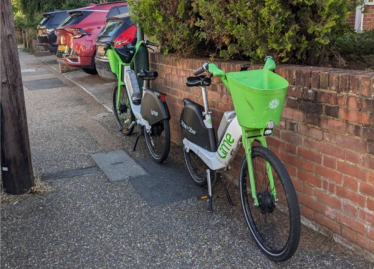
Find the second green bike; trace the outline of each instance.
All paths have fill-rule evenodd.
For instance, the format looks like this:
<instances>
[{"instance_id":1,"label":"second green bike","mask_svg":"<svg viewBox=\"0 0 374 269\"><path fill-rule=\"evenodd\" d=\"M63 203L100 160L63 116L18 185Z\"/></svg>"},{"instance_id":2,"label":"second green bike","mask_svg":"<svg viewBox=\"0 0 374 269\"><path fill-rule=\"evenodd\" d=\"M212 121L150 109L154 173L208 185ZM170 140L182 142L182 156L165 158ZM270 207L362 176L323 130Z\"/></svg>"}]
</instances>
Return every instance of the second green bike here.
<instances>
[{"instance_id":1,"label":"second green bike","mask_svg":"<svg viewBox=\"0 0 374 269\"><path fill-rule=\"evenodd\" d=\"M160 163L164 162L168 156L170 148L170 128L169 124L170 116L169 110L166 101L166 94L149 88L149 81L157 78L158 72L153 72L143 69L137 74L132 69L135 57L141 47L155 46L155 44L147 40L141 40L134 46L130 44L121 47L115 48L111 43L107 43L105 50L108 56L111 70L117 77L117 82L113 91L113 111L119 129L124 135L129 135L133 132L135 125L139 125L142 130L137 137L133 150L135 150L140 136L144 134L147 146L153 158ZM137 77L143 79L144 82L141 90L138 84Z\"/></svg>"}]
</instances>

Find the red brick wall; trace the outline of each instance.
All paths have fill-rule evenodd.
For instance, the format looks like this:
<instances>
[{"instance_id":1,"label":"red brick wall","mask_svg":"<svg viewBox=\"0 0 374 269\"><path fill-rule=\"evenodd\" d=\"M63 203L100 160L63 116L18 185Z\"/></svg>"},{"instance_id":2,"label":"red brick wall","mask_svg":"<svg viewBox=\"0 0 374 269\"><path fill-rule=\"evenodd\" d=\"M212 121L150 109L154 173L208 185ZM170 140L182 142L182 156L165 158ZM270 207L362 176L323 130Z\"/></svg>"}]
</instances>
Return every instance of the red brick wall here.
<instances>
[{"instance_id":1,"label":"red brick wall","mask_svg":"<svg viewBox=\"0 0 374 269\"><path fill-rule=\"evenodd\" d=\"M367 30L374 29L374 5L366 5L365 8L365 13L363 13L363 23L362 28L363 30ZM348 25L350 25L354 30L355 24L356 11L353 11L349 16L347 20Z\"/></svg>"},{"instance_id":2,"label":"red brick wall","mask_svg":"<svg viewBox=\"0 0 374 269\"><path fill-rule=\"evenodd\" d=\"M365 7L365 11L366 11L363 15L363 30L365 30L374 29L374 5L368 5Z\"/></svg>"},{"instance_id":3,"label":"red brick wall","mask_svg":"<svg viewBox=\"0 0 374 269\"><path fill-rule=\"evenodd\" d=\"M351 27L353 30L355 26L355 22L356 12L354 12L356 11L352 12L349 16L347 20L347 22Z\"/></svg>"},{"instance_id":4,"label":"red brick wall","mask_svg":"<svg viewBox=\"0 0 374 269\"><path fill-rule=\"evenodd\" d=\"M291 176L297 192L304 222L323 232L332 233L336 240L355 247L360 246L374 254L374 73L326 68L283 65L278 67L277 72L288 80L290 84L281 122L273 136L268 139L269 146L284 162ZM154 88L168 94L167 99L171 114L171 135L174 142L181 145L179 119L183 106L182 98L188 98L201 104L202 100L199 88L189 88L185 86L186 77L191 76L194 70L200 67L204 60L198 59L178 59L173 57L163 58L162 55L153 53L150 57L151 69L159 72L159 76L153 83ZM223 111L233 109L231 97L218 79L214 78L208 93L209 104L212 111L213 123L217 129ZM242 62L216 62L226 72L239 70ZM241 156L237 156L230 172L231 178L237 179Z\"/></svg>"}]
</instances>

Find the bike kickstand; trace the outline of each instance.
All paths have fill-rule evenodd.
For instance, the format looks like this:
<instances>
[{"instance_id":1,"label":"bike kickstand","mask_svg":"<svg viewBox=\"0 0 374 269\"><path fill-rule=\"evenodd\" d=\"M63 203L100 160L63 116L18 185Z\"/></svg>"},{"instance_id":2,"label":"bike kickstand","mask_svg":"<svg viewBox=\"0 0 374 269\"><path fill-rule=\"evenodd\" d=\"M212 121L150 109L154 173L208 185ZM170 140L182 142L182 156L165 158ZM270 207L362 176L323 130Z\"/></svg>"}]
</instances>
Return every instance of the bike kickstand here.
<instances>
[{"instance_id":1,"label":"bike kickstand","mask_svg":"<svg viewBox=\"0 0 374 269\"><path fill-rule=\"evenodd\" d=\"M222 179L221 184L222 182L223 189L225 193L227 200L229 204L229 206L233 208L234 206L233 202L232 201L231 197L226 186L225 182Z\"/></svg>"},{"instance_id":2,"label":"bike kickstand","mask_svg":"<svg viewBox=\"0 0 374 269\"><path fill-rule=\"evenodd\" d=\"M209 198L208 205L208 210L209 212L213 212L213 191L211 179L210 173L210 169L208 169L206 170L207 176L208 193L208 200Z\"/></svg>"},{"instance_id":3,"label":"bike kickstand","mask_svg":"<svg viewBox=\"0 0 374 269\"><path fill-rule=\"evenodd\" d=\"M143 134L143 128L144 128L142 125L139 133L136 139L135 144L132 151L136 151L137 144L139 140L139 139Z\"/></svg>"}]
</instances>

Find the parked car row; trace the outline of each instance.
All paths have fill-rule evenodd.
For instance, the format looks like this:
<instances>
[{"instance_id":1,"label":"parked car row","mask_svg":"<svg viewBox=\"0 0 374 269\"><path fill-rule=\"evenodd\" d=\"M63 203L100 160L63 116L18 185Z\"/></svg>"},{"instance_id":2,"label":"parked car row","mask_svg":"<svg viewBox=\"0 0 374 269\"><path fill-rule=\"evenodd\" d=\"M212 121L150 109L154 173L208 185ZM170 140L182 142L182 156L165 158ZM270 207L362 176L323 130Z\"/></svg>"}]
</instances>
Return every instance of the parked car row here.
<instances>
[{"instance_id":1,"label":"parked car row","mask_svg":"<svg viewBox=\"0 0 374 269\"><path fill-rule=\"evenodd\" d=\"M37 28L37 37L39 45L48 50L56 54L58 63L80 68L85 72L91 74L99 73L101 77L107 80L115 80L115 77L110 70L109 61L104 51L104 47L107 42L111 42L116 48L131 43L136 42L136 26L130 19L129 11L126 2L114 2L116 3L98 4L90 4L89 6L67 11L57 10L43 14L43 18Z\"/></svg>"},{"instance_id":2,"label":"parked car row","mask_svg":"<svg viewBox=\"0 0 374 269\"><path fill-rule=\"evenodd\" d=\"M69 15L66 11L56 10L56 11L44 13L41 22L38 24L37 29L37 37L39 45L41 46L46 50L56 53L57 49L57 43L56 45L57 37L55 33L55 28L59 26L61 22L65 20Z\"/></svg>"}]
</instances>

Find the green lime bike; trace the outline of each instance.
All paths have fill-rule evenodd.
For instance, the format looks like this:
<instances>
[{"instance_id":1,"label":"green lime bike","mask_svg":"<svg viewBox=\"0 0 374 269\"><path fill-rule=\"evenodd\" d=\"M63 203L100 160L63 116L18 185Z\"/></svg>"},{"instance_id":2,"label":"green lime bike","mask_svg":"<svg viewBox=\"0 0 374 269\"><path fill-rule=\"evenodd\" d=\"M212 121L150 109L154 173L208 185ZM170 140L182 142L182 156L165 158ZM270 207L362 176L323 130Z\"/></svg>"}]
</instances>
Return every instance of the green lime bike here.
<instances>
[{"instance_id":1,"label":"green lime bike","mask_svg":"<svg viewBox=\"0 0 374 269\"><path fill-rule=\"evenodd\" d=\"M135 143L133 150L135 150L140 136L144 134L147 146L154 160L160 163L164 162L168 156L170 148L170 128L169 124L170 116L169 110L166 101L166 94L149 88L149 81L157 78L158 73L142 69L137 75L132 68L135 58L141 46L155 46L155 44L147 40L145 41L141 40L134 46L130 44L118 47L114 47L111 43L107 43L104 50L107 53L111 70L117 77L117 82L113 90L113 112L119 129L124 135L129 135L133 132L135 125L139 125L143 131L140 131ZM138 84L137 77L143 79L144 84L141 90Z\"/></svg>"},{"instance_id":2,"label":"green lime bike","mask_svg":"<svg viewBox=\"0 0 374 269\"><path fill-rule=\"evenodd\" d=\"M249 229L260 249L271 259L277 261L284 261L292 257L298 246L301 228L299 207L296 193L289 175L285 167L280 160L267 146L266 137L272 134L274 129L279 123L288 86L288 82L280 76L274 73L276 65L272 57L268 56L263 69L247 71L248 66L244 66L241 71L225 73L213 63L204 63L201 68L195 70L194 77L187 78L187 86L191 87L198 86L202 88L203 106L188 99L183 99L184 107L180 120L185 161L190 174L194 182L199 185L208 185L209 211L212 211L212 185L215 181L217 172L228 170L241 145L245 148L245 154L241 163L239 181L241 201L241 206ZM210 85L212 76L219 77L231 94L235 110L224 112L217 133L217 141L212 124L211 113L208 105L206 87ZM231 201L225 188L227 198Z\"/></svg>"}]
</instances>

